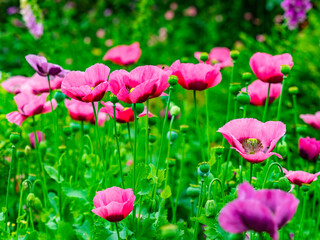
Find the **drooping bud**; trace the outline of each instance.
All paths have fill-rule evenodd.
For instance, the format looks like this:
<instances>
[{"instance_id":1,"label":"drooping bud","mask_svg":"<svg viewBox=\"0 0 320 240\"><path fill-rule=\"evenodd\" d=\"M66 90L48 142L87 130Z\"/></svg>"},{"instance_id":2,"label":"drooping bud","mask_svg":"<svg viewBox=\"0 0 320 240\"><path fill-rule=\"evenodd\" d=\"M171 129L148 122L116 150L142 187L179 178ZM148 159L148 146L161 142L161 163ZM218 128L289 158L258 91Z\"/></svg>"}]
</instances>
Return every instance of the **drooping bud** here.
<instances>
[{"instance_id":1,"label":"drooping bud","mask_svg":"<svg viewBox=\"0 0 320 240\"><path fill-rule=\"evenodd\" d=\"M33 202L33 206L36 211L41 211L43 206L41 200L37 197L35 197Z\"/></svg>"},{"instance_id":2,"label":"drooping bud","mask_svg":"<svg viewBox=\"0 0 320 240\"><path fill-rule=\"evenodd\" d=\"M16 132L12 132L10 135L10 142L15 145L16 144L19 142L20 138L20 133Z\"/></svg>"},{"instance_id":3,"label":"drooping bud","mask_svg":"<svg viewBox=\"0 0 320 240\"><path fill-rule=\"evenodd\" d=\"M203 51L200 55L200 60L204 62L206 62L208 59L209 58L208 53L204 52Z\"/></svg>"},{"instance_id":4,"label":"drooping bud","mask_svg":"<svg viewBox=\"0 0 320 240\"><path fill-rule=\"evenodd\" d=\"M278 143L276 148L276 152L280 154L283 158L286 158L288 154L288 146L287 142L283 139L279 142Z\"/></svg>"},{"instance_id":5,"label":"drooping bud","mask_svg":"<svg viewBox=\"0 0 320 240\"><path fill-rule=\"evenodd\" d=\"M245 105L249 104L251 99L248 93L244 92L240 92L237 96L237 100L241 105Z\"/></svg>"},{"instance_id":6,"label":"drooping bud","mask_svg":"<svg viewBox=\"0 0 320 240\"><path fill-rule=\"evenodd\" d=\"M170 75L168 79L168 84L169 82L170 86L172 86L176 85L178 81L178 77L174 75Z\"/></svg>"},{"instance_id":7,"label":"drooping bud","mask_svg":"<svg viewBox=\"0 0 320 240\"><path fill-rule=\"evenodd\" d=\"M291 189L291 184L289 180L288 181L287 177L281 177L278 182L278 186L279 188L280 189L287 192Z\"/></svg>"},{"instance_id":8,"label":"drooping bud","mask_svg":"<svg viewBox=\"0 0 320 240\"><path fill-rule=\"evenodd\" d=\"M216 204L214 200L208 200L205 205L205 213L206 217L215 217L215 216L217 212L217 208Z\"/></svg>"},{"instance_id":9,"label":"drooping bud","mask_svg":"<svg viewBox=\"0 0 320 240\"><path fill-rule=\"evenodd\" d=\"M32 207L35 199L35 195L33 193L29 193L27 197L26 202L27 207Z\"/></svg>"},{"instance_id":10,"label":"drooping bud","mask_svg":"<svg viewBox=\"0 0 320 240\"><path fill-rule=\"evenodd\" d=\"M235 61L239 58L240 52L237 50L232 50L230 53L230 57Z\"/></svg>"},{"instance_id":11,"label":"drooping bud","mask_svg":"<svg viewBox=\"0 0 320 240\"><path fill-rule=\"evenodd\" d=\"M58 104L62 102L63 100L64 102L65 96L66 95L61 92L59 91L54 94L54 98Z\"/></svg>"},{"instance_id":12,"label":"drooping bud","mask_svg":"<svg viewBox=\"0 0 320 240\"><path fill-rule=\"evenodd\" d=\"M30 156L29 155L31 152L31 148L28 144L25 148L24 153L25 151L26 156Z\"/></svg>"},{"instance_id":13,"label":"drooping bud","mask_svg":"<svg viewBox=\"0 0 320 240\"><path fill-rule=\"evenodd\" d=\"M280 70L282 74L287 75L290 73L291 69L289 65L282 65L281 68L281 70Z\"/></svg>"}]
</instances>

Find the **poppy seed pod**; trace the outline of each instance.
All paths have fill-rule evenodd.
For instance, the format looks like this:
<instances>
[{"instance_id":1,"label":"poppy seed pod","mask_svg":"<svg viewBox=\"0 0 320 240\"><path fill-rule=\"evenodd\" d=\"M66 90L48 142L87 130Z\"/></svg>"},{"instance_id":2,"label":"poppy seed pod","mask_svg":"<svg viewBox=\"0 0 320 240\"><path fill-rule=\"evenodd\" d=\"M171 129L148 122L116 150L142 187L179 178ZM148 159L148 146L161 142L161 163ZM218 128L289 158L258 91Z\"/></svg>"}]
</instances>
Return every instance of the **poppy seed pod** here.
<instances>
[{"instance_id":1,"label":"poppy seed pod","mask_svg":"<svg viewBox=\"0 0 320 240\"><path fill-rule=\"evenodd\" d=\"M210 165L209 167L208 163L204 162L203 164L202 162L198 168L198 175L201 177L207 177L209 175L210 171Z\"/></svg>"},{"instance_id":2,"label":"poppy seed pod","mask_svg":"<svg viewBox=\"0 0 320 240\"><path fill-rule=\"evenodd\" d=\"M156 125L158 120L158 118L154 116L154 117L149 118L149 125L152 126Z\"/></svg>"},{"instance_id":3,"label":"poppy seed pod","mask_svg":"<svg viewBox=\"0 0 320 240\"><path fill-rule=\"evenodd\" d=\"M237 96L237 100L241 105L245 105L249 104L251 99L248 93L244 92L240 92Z\"/></svg>"},{"instance_id":4,"label":"poppy seed pod","mask_svg":"<svg viewBox=\"0 0 320 240\"><path fill-rule=\"evenodd\" d=\"M63 134L64 132L65 136L69 137L71 135L72 131L71 127L64 127L63 130Z\"/></svg>"},{"instance_id":5,"label":"poppy seed pod","mask_svg":"<svg viewBox=\"0 0 320 240\"><path fill-rule=\"evenodd\" d=\"M195 187L191 186L187 188L186 192L189 197L194 198L198 197L200 193L200 189L199 187Z\"/></svg>"},{"instance_id":6,"label":"poppy seed pod","mask_svg":"<svg viewBox=\"0 0 320 240\"><path fill-rule=\"evenodd\" d=\"M149 141L150 143L154 143L157 139L156 136L152 135L149 135Z\"/></svg>"},{"instance_id":7,"label":"poppy seed pod","mask_svg":"<svg viewBox=\"0 0 320 240\"><path fill-rule=\"evenodd\" d=\"M75 133L79 131L80 129L80 124L74 123L69 124L71 125L72 132Z\"/></svg>"},{"instance_id":8,"label":"poppy seed pod","mask_svg":"<svg viewBox=\"0 0 320 240\"><path fill-rule=\"evenodd\" d=\"M20 138L20 134L16 132L12 132L10 135L10 142L15 145L16 144L19 142Z\"/></svg>"},{"instance_id":9,"label":"poppy seed pod","mask_svg":"<svg viewBox=\"0 0 320 240\"><path fill-rule=\"evenodd\" d=\"M170 75L168 79L168 83L172 86L176 85L178 81L178 77L174 75Z\"/></svg>"},{"instance_id":10,"label":"poppy seed pod","mask_svg":"<svg viewBox=\"0 0 320 240\"><path fill-rule=\"evenodd\" d=\"M252 74L248 72L246 72L242 74L242 79L246 82L250 82L252 78Z\"/></svg>"},{"instance_id":11,"label":"poppy seed pod","mask_svg":"<svg viewBox=\"0 0 320 240\"><path fill-rule=\"evenodd\" d=\"M172 130L171 131L171 137L170 141L173 142L178 138L178 133ZM167 134L167 138L169 141L170 135L170 130Z\"/></svg>"},{"instance_id":12,"label":"poppy seed pod","mask_svg":"<svg viewBox=\"0 0 320 240\"><path fill-rule=\"evenodd\" d=\"M59 91L54 94L54 98L58 104L62 102L63 100L64 102L65 96L66 95L61 92Z\"/></svg>"},{"instance_id":13,"label":"poppy seed pod","mask_svg":"<svg viewBox=\"0 0 320 240\"><path fill-rule=\"evenodd\" d=\"M295 86L292 86L291 88L290 86L288 90L291 95L295 95L298 94L299 90L299 88Z\"/></svg>"},{"instance_id":14,"label":"poppy seed pod","mask_svg":"<svg viewBox=\"0 0 320 240\"><path fill-rule=\"evenodd\" d=\"M176 116L180 114L181 109L177 106L176 107L175 105L170 108L170 113L172 116Z\"/></svg>"},{"instance_id":15,"label":"poppy seed pod","mask_svg":"<svg viewBox=\"0 0 320 240\"><path fill-rule=\"evenodd\" d=\"M280 189L287 192L291 189L291 184L289 180L285 177L281 177L278 182L278 185L279 189Z\"/></svg>"},{"instance_id":16,"label":"poppy seed pod","mask_svg":"<svg viewBox=\"0 0 320 240\"><path fill-rule=\"evenodd\" d=\"M19 158L23 158L25 154L24 151L17 151L17 157Z\"/></svg>"},{"instance_id":17,"label":"poppy seed pod","mask_svg":"<svg viewBox=\"0 0 320 240\"><path fill-rule=\"evenodd\" d=\"M200 55L200 60L204 62L206 62L207 61L209 57L208 53L204 52L203 51Z\"/></svg>"},{"instance_id":18,"label":"poppy seed pod","mask_svg":"<svg viewBox=\"0 0 320 240\"><path fill-rule=\"evenodd\" d=\"M231 83L229 87L229 89L231 93L231 94L236 96L240 91L241 89L241 83L237 82L235 83Z\"/></svg>"},{"instance_id":19,"label":"poppy seed pod","mask_svg":"<svg viewBox=\"0 0 320 240\"><path fill-rule=\"evenodd\" d=\"M230 57L235 61L239 58L240 52L236 50L232 50L230 53Z\"/></svg>"},{"instance_id":20,"label":"poppy seed pod","mask_svg":"<svg viewBox=\"0 0 320 240\"><path fill-rule=\"evenodd\" d=\"M291 70L290 66L285 64L286 65L281 65L281 70L280 70L282 74L287 75L289 74Z\"/></svg>"},{"instance_id":21,"label":"poppy seed pod","mask_svg":"<svg viewBox=\"0 0 320 240\"><path fill-rule=\"evenodd\" d=\"M117 95L115 95L111 93L109 96L110 100L112 103L116 103L119 102L119 101L116 96Z\"/></svg>"},{"instance_id":22,"label":"poppy seed pod","mask_svg":"<svg viewBox=\"0 0 320 240\"><path fill-rule=\"evenodd\" d=\"M217 212L217 208L216 204L214 200L208 200L205 205L205 213L206 217L213 217L215 216Z\"/></svg>"},{"instance_id":23,"label":"poppy seed pod","mask_svg":"<svg viewBox=\"0 0 320 240\"><path fill-rule=\"evenodd\" d=\"M224 147L222 146L218 146L213 149L215 149L215 153L218 157L219 156L223 155L224 151Z\"/></svg>"}]
</instances>

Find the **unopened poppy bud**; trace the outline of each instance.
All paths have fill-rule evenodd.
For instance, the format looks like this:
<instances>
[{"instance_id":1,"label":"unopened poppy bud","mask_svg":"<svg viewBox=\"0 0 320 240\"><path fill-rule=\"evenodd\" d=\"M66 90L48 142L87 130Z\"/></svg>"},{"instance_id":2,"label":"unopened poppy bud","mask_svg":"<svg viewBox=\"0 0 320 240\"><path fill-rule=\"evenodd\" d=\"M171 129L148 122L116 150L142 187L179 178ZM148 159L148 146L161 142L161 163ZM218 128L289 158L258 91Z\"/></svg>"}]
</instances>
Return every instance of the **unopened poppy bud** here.
<instances>
[{"instance_id":1,"label":"unopened poppy bud","mask_svg":"<svg viewBox=\"0 0 320 240\"><path fill-rule=\"evenodd\" d=\"M177 106L175 105L170 108L170 113L172 116L176 116L180 114L180 108Z\"/></svg>"},{"instance_id":2,"label":"unopened poppy bud","mask_svg":"<svg viewBox=\"0 0 320 240\"><path fill-rule=\"evenodd\" d=\"M28 180L32 183L34 183L35 179L36 181L36 176L32 174L28 176Z\"/></svg>"},{"instance_id":3,"label":"unopened poppy bud","mask_svg":"<svg viewBox=\"0 0 320 240\"><path fill-rule=\"evenodd\" d=\"M189 197L194 198L198 197L200 193L200 188L198 187L191 186L187 188L186 192Z\"/></svg>"},{"instance_id":4,"label":"unopened poppy bud","mask_svg":"<svg viewBox=\"0 0 320 240\"><path fill-rule=\"evenodd\" d=\"M201 165L198 168L198 175L201 177L207 177L209 175L210 171L210 165L209 167L208 163L204 162L199 164Z\"/></svg>"},{"instance_id":5,"label":"unopened poppy bud","mask_svg":"<svg viewBox=\"0 0 320 240\"><path fill-rule=\"evenodd\" d=\"M176 238L176 237L178 233L178 227L177 225L169 224L164 226L163 226L159 229L161 229L161 239L167 239Z\"/></svg>"},{"instance_id":6,"label":"unopened poppy bud","mask_svg":"<svg viewBox=\"0 0 320 240\"><path fill-rule=\"evenodd\" d=\"M58 148L60 154L63 154L67 149L65 145L60 145Z\"/></svg>"},{"instance_id":7,"label":"unopened poppy bud","mask_svg":"<svg viewBox=\"0 0 320 240\"><path fill-rule=\"evenodd\" d=\"M298 94L299 90L298 87L294 86L291 87L290 86L288 90L290 94L294 95Z\"/></svg>"},{"instance_id":8,"label":"unopened poppy bud","mask_svg":"<svg viewBox=\"0 0 320 240\"><path fill-rule=\"evenodd\" d=\"M186 133L188 132L189 126L187 125L180 125L180 131L185 134Z\"/></svg>"},{"instance_id":9,"label":"unopened poppy bud","mask_svg":"<svg viewBox=\"0 0 320 240\"><path fill-rule=\"evenodd\" d=\"M215 216L217 212L217 208L216 204L214 200L208 200L205 205L205 213L206 217L213 217Z\"/></svg>"},{"instance_id":10,"label":"unopened poppy bud","mask_svg":"<svg viewBox=\"0 0 320 240\"><path fill-rule=\"evenodd\" d=\"M173 142L178 138L178 133L172 130L171 131L171 139L170 136L170 130L167 134L167 137L168 141L170 137L170 141Z\"/></svg>"},{"instance_id":11,"label":"unopened poppy bud","mask_svg":"<svg viewBox=\"0 0 320 240\"><path fill-rule=\"evenodd\" d=\"M281 177L279 180L278 185L279 189L280 189L287 192L291 189L291 184L289 180L288 181L287 177Z\"/></svg>"},{"instance_id":12,"label":"unopened poppy bud","mask_svg":"<svg viewBox=\"0 0 320 240\"><path fill-rule=\"evenodd\" d=\"M20 138L20 133L14 132L13 131L10 135L10 142L15 145L16 144L19 142Z\"/></svg>"},{"instance_id":13,"label":"unopened poppy bud","mask_svg":"<svg viewBox=\"0 0 320 240\"><path fill-rule=\"evenodd\" d=\"M280 69L282 74L287 75L289 74L291 70L289 65L281 65L281 69Z\"/></svg>"},{"instance_id":14,"label":"unopened poppy bud","mask_svg":"<svg viewBox=\"0 0 320 240\"><path fill-rule=\"evenodd\" d=\"M222 146L218 146L213 149L215 149L215 153L218 157L219 156L223 155L224 151L224 147Z\"/></svg>"},{"instance_id":15,"label":"unopened poppy bud","mask_svg":"<svg viewBox=\"0 0 320 240\"><path fill-rule=\"evenodd\" d=\"M76 123L72 123L70 124L71 126L72 132L75 133L79 131L80 129L80 124Z\"/></svg>"},{"instance_id":16,"label":"unopened poppy bud","mask_svg":"<svg viewBox=\"0 0 320 240\"><path fill-rule=\"evenodd\" d=\"M310 184L302 184L301 189L302 191L307 192L308 192L310 188Z\"/></svg>"},{"instance_id":17,"label":"unopened poppy bud","mask_svg":"<svg viewBox=\"0 0 320 240\"><path fill-rule=\"evenodd\" d=\"M252 78L252 74L248 72L246 72L242 74L242 79L246 82L250 82Z\"/></svg>"},{"instance_id":18,"label":"unopened poppy bud","mask_svg":"<svg viewBox=\"0 0 320 240\"><path fill-rule=\"evenodd\" d=\"M208 53L204 52L203 51L200 55L200 60L204 62L206 62L208 59L209 58Z\"/></svg>"},{"instance_id":19,"label":"unopened poppy bud","mask_svg":"<svg viewBox=\"0 0 320 240\"><path fill-rule=\"evenodd\" d=\"M230 234L229 238L227 239L232 240L243 240L243 234Z\"/></svg>"},{"instance_id":20,"label":"unopened poppy bud","mask_svg":"<svg viewBox=\"0 0 320 240\"><path fill-rule=\"evenodd\" d=\"M64 132L65 136L69 137L71 135L72 131L71 127L64 127L63 130L63 134Z\"/></svg>"},{"instance_id":21,"label":"unopened poppy bud","mask_svg":"<svg viewBox=\"0 0 320 240\"><path fill-rule=\"evenodd\" d=\"M35 197L33 202L33 206L36 211L41 211L43 206L41 200L37 197Z\"/></svg>"},{"instance_id":22,"label":"unopened poppy bud","mask_svg":"<svg viewBox=\"0 0 320 240\"><path fill-rule=\"evenodd\" d=\"M236 50L232 50L230 53L230 57L235 61L239 58L240 52Z\"/></svg>"},{"instance_id":23,"label":"unopened poppy bud","mask_svg":"<svg viewBox=\"0 0 320 240\"><path fill-rule=\"evenodd\" d=\"M24 151L19 150L18 152L17 150L17 157L19 158L23 158L25 154Z\"/></svg>"},{"instance_id":24,"label":"unopened poppy bud","mask_svg":"<svg viewBox=\"0 0 320 240\"><path fill-rule=\"evenodd\" d=\"M114 94L110 94L109 97L110 97L110 101L113 103L117 103L119 101L115 95Z\"/></svg>"},{"instance_id":25,"label":"unopened poppy bud","mask_svg":"<svg viewBox=\"0 0 320 240\"><path fill-rule=\"evenodd\" d=\"M28 182L25 180L24 182L23 180L22 186L24 190L27 190L29 186Z\"/></svg>"},{"instance_id":26,"label":"unopened poppy bud","mask_svg":"<svg viewBox=\"0 0 320 240\"><path fill-rule=\"evenodd\" d=\"M229 89L232 95L236 96L240 91L242 87L241 88L241 83L237 82L235 83L231 83L229 87Z\"/></svg>"},{"instance_id":27,"label":"unopened poppy bud","mask_svg":"<svg viewBox=\"0 0 320 240\"><path fill-rule=\"evenodd\" d=\"M28 156L31 152L31 148L28 144L25 148L24 153L25 151L26 156Z\"/></svg>"},{"instance_id":28,"label":"unopened poppy bud","mask_svg":"<svg viewBox=\"0 0 320 240\"><path fill-rule=\"evenodd\" d=\"M276 152L280 154L283 158L286 158L288 154L288 145L285 140L280 141L277 145Z\"/></svg>"},{"instance_id":29,"label":"unopened poppy bud","mask_svg":"<svg viewBox=\"0 0 320 240\"><path fill-rule=\"evenodd\" d=\"M59 91L54 94L54 98L58 104L62 102L63 100L64 102L65 96L62 92Z\"/></svg>"},{"instance_id":30,"label":"unopened poppy bud","mask_svg":"<svg viewBox=\"0 0 320 240\"><path fill-rule=\"evenodd\" d=\"M157 124L158 118L156 117L153 117L149 118L149 125L152 126L153 126Z\"/></svg>"},{"instance_id":31,"label":"unopened poppy bud","mask_svg":"<svg viewBox=\"0 0 320 240\"><path fill-rule=\"evenodd\" d=\"M156 136L152 135L149 135L149 141L150 143L154 143L157 139Z\"/></svg>"},{"instance_id":32,"label":"unopened poppy bud","mask_svg":"<svg viewBox=\"0 0 320 240\"><path fill-rule=\"evenodd\" d=\"M245 105L249 104L251 99L248 93L244 92L240 92L237 96L237 100L241 105Z\"/></svg>"},{"instance_id":33,"label":"unopened poppy bud","mask_svg":"<svg viewBox=\"0 0 320 240\"><path fill-rule=\"evenodd\" d=\"M170 75L168 79L168 83L172 86L176 85L178 81L178 77L174 75Z\"/></svg>"},{"instance_id":34,"label":"unopened poppy bud","mask_svg":"<svg viewBox=\"0 0 320 240\"><path fill-rule=\"evenodd\" d=\"M26 202L27 207L29 207L33 206L34 201L35 199L35 195L33 193L29 193L27 197Z\"/></svg>"},{"instance_id":35,"label":"unopened poppy bud","mask_svg":"<svg viewBox=\"0 0 320 240\"><path fill-rule=\"evenodd\" d=\"M90 130L89 126L88 125L84 125L83 128L84 134L89 134Z\"/></svg>"},{"instance_id":36,"label":"unopened poppy bud","mask_svg":"<svg viewBox=\"0 0 320 240\"><path fill-rule=\"evenodd\" d=\"M135 103L137 104L133 104L132 108L134 109L132 110L135 110L137 115L141 114L144 110L145 107L144 106L142 103Z\"/></svg>"}]
</instances>

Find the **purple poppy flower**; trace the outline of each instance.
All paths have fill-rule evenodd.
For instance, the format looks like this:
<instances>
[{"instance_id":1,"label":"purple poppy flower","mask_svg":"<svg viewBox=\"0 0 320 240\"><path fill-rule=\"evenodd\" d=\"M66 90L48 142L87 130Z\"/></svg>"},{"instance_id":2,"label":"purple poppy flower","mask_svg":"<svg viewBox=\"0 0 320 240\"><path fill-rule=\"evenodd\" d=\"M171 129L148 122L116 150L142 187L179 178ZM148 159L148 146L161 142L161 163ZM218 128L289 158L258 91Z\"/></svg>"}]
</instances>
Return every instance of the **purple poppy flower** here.
<instances>
[{"instance_id":1,"label":"purple poppy flower","mask_svg":"<svg viewBox=\"0 0 320 240\"><path fill-rule=\"evenodd\" d=\"M293 195L277 189L275 190L263 190L255 191L253 187L248 183L244 183L238 186L238 198L228 204L222 209L218 218L219 224L225 231L233 233L241 233L250 230L258 232L267 232L273 240L279 239L278 230L288 223L294 215L297 209L299 202Z\"/></svg>"},{"instance_id":2,"label":"purple poppy flower","mask_svg":"<svg viewBox=\"0 0 320 240\"><path fill-rule=\"evenodd\" d=\"M36 72L41 76L47 76L47 75L63 77L65 76L66 72L61 66L55 64L49 63L48 63L46 58L42 56L39 56L30 54L25 57L27 61Z\"/></svg>"}]
</instances>

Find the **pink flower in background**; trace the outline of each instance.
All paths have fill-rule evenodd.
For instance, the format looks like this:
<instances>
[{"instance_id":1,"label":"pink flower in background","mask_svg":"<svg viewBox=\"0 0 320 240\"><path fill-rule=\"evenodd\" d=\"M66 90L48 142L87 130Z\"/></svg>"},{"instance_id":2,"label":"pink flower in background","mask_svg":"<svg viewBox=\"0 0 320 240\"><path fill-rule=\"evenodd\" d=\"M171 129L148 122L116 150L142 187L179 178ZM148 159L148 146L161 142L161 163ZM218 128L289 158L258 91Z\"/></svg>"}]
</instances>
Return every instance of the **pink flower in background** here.
<instances>
[{"instance_id":1,"label":"pink flower in background","mask_svg":"<svg viewBox=\"0 0 320 240\"><path fill-rule=\"evenodd\" d=\"M300 186L303 184L311 184L312 182L317 180L317 176L319 176L320 174L320 172L313 174L307 172L301 171L289 171L284 168L283 167L284 174L285 172L285 177L292 183L296 185Z\"/></svg>"},{"instance_id":2,"label":"pink flower in background","mask_svg":"<svg viewBox=\"0 0 320 240\"><path fill-rule=\"evenodd\" d=\"M169 21L173 19L174 18L174 14L175 15L173 10L168 10L167 12L166 10L165 16L164 14L165 19Z\"/></svg>"},{"instance_id":3,"label":"pink flower in background","mask_svg":"<svg viewBox=\"0 0 320 240\"><path fill-rule=\"evenodd\" d=\"M280 155L272 151L279 140L286 132L286 125L279 121L269 121L264 123L252 118L244 118L242 119L236 119L232 120L224 125L223 127L219 128L217 132L220 132L229 143L232 149L234 149L246 160L252 163L258 163L263 161L270 157L270 156L275 155L280 158L282 158Z\"/></svg>"},{"instance_id":4,"label":"pink flower in background","mask_svg":"<svg viewBox=\"0 0 320 240\"><path fill-rule=\"evenodd\" d=\"M84 121L89 122L94 118L94 114L92 105L93 104L80 101L74 99L68 100L70 99L65 99L65 105L68 110L69 113L71 118L74 120L79 121ZM95 103L96 106L95 106L97 110L98 104L99 103Z\"/></svg>"},{"instance_id":5,"label":"pink flower in background","mask_svg":"<svg viewBox=\"0 0 320 240\"><path fill-rule=\"evenodd\" d=\"M37 21L36 17L34 14L29 3L25 4L25 1L23 4L24 6L21 5L21 10L20 12L27 28L28 28L30 33L37 39L41 37L43 34L43 24L39 21ZM35 1L32 5L36 5Z\"/></svg>"},{"instance_id":6,"label":"pink flower in background","mask_svg":"<svg viewBox=\"0 0 320 240\"><path fill-rule=\"evenodd\" d=\"M62 69L62 67L58 65L50 63L48 63L46 58L42 56L39 56L30 54L25 57L27 61L36 72L41 76L42 76L46 77L47 75L64 77L66 73L66 71Z\"/></svg>"},{"instance_id":7,"label":"pink flower in background","mask_svg":"<svg viewBox=\"0 0 320 240\"><path fill-rule=\"evenodd\" d=\"M110 74L109 85L109 90L120 100L126 103L140 103L144 102L148 99L154 98L162 95L165 90L169 87L168 78L171 72L172 71L164 71L158 67L149 65L144 65L146 66L141 66L134 69L130 72L123 70L118 70L114 71Z\"/></svg>"},{"instance_id":8,"label":"pink flower in background","mask_svg":"<svg viewBox=\"0 0 320 240\"><path fill-rule=\"evenodd\" d=\"M85 72L77 71L72 71L66 75L62 82L61 88L63 93L69 97L75 99L85 102L91 102L100 101L104 96L107 90L109 85L107 81L110 72L110 68L102 64L96 64L88 68L87 68Z\"/></svg>"},{"instance_id":9,"label":"pink flower in background","mask_svg":"<svg viewBox=\"0 0 320 240\"><path fill-rule=\"evenodd\" d=\"M21 92L21 89L24 84L26 84L29 78L24 76L13 76L2 82L1 85L6 91L13 94L17 94Z\"/></svg>"},{"instance_id":10,"label":"pink flower in background","mask_svg":"<svg viewBox=\"0 0 320 240\"><path fill-rule=\"evenodd\" d=\"M47 93L44 93L40 95L39 96L25 93L18 93L14 98L15 101L18 107L18 111L15 111L10 113L6 115L7 120L12 123L14 123L19 126L29 117L40 114L51 112L51 110L50 101L46 102L46 99L48 95ZM53 98L52 102L53 106L53 109L55 109L57 105L56 101Z\"/></svg>"},{"instance_id":11,"label":"pink flower in background","mask_svg":"<svg viewBox=\"0 0 320 240\"><path fill-rule=\"evenodd\" d=\"M256 232L267 232L273 240L279 240L279 235L278 230L287 224L293 217L296 212L299 202L299 200L293 195L278 189L255 191L253 187L248 183L246 182L238 186L238 198L227 204L220 212L218 219L219 224L225 231L233 233L240 233L252 230Z\"/></svg>"},{"instance_id":12,"label":"pink flower in background","mask_svg":"<svg viewBox=\"0 0 320 240\"><path fill-rule=\"evenodd\" d=\"M320 129L320 111L319 111L314 114L315 115L309 114L301 114L300 117L304 122L308 124L315 129Z\"/></svg>"},{"instance_id":13,"label":"pink flower in background","mask_svg":"<svg viewBox=\"0 0 320 240\"><path fill-rule=\"evenodd\" d=\"M264 82L259 80L257 80L253 82L248 86L248 95L249 93L251 99L250 102L251 105L260 106L264 106L267 98L269 83ZM276 84L271 84L269 98L269 104L270 104L280 96L282 88L282 84L280 83L274 83ZM242 88L241 91L246 92L246 88Z\"/></svg>"},{"instance_id":14,"label":"pink flower in background","mask_svg":"<svg viewBox=\"0 0 320 240\"><path fill-rule=\"evenodd\" d=\"M299 153L302 158L311 161L316 161L320 153L320 141L318 141L314 138L307 137L305 138L300 138L299 141Z\"/></svg>"},{"instance_id":15,"label":"pink flower in background","mask_svg":"<svg viewBox=\"0 0 320 240\"><path fill-rule=\"evenodd\" d=\"M195 6L189 6L188 8L183 11L183 15L186 16L191 17L195 17L197 14L197 10Z\"/></svg>"},{"instance_id":16,"label":"pink flower in background","mask_svg":"<svg viewBox=\"0 0 320 240\"><path fill-rule=\"evenodd\" d=\"M306 18L306 14L312 7L312 3L311 5L310 0L283 0L281 4L282 9L285 11L284 16L285 19L286 17L288 27L291 31L292 30L298 27L298 24L303 22Z\"/></svg>"},{"instance_id":17,"label":"pink flower in background","mask_svg":"<svg viewBox=\"0 0 320 240\"><path fill-rule=\"evenodd\" d=\"M126 108L123 107L120 103L116 103L116 121L119 123L124 123L133 122L134 120L134 112L132 109L132 107ZM100 111L103 112L107 113L112 118L114 118L113 109L113 103L111 102L105 102L107 103L101 102L104 107L101 108ZM139 117L142 117L147 115L146 106L144 110L140 115L139 113ZM153 114L149 112L149 118L153 116Z\"/></svg>"},{"instance_id":18,"label":"pink flower in background","mask_svg":"<svg viewBox=\"0 0 320 240\"><path fill-rule=\"evenodd\" d=\"M172 64L170 68L172 71L172 75L176 75L178 78L178 84L181 85L184 89L201 91L215 86L221 82L222 78L220 71L220 67L201 63L197 64L187 63L180 63L179 59Z\"/></svg>"},{"instance_id":19,"label":"pink flower in background","mask_svg":"<svg viewBox=\"0 0 320 240\"><path fill-rule=\"evenodd\" d=\"M132 212L134 203L136 198L132 190L133 189L124 189L117 187L112 187L105 190L97 192L96 196L94 197L93 201L95 208L92 212L101 217L111 222L118 222L124 219Z\"/></svg>"},{"instance_id":20,"label":"pink flower in background","mask_svg":"<svg viewBox=\"0 0 320 240\"><path fill-rule=\"evenodd\" d=\"M272 56L272 55L266 53L262 53L258 52L253 55L250 59L249 63L252 70L258 79L265 82L274 83L281 83L283 80L283 75L280 70L282 65L289 65L291 68L293 65L292 57L290 54L286 53L285 54Z\"/></svg>"},{"instance_id":21,"label":"pink flower in background","mask_svg":"<svg viewBox=\"0 0 320 240\"><path fill-rule=\"evenodd\" d=\"M208 60L205 62L208 64L219 66L220 68L229 67L233 66L232 58L230 56L230 51L228 48L222 47L214 47L216 48L212 48L208 56ZM197 60L201 62L202 62L200 59L201 52L195 52L194 55Z\"/></svg>"},{"instance_id":22,"label":"pink flower in background","mask_svg":"<svg viewBox=\"0 0 320 240\"><path fill-rule=\"evenodd\" d=\"M136 63L139 59L141 55L142 52L140 48L140 43L136 42L130 45L120 45L112 48L107 51L103 58L104 61L108 60L118 65L125 66L130 65Z\"/></svg>"},{"instance_id":23,"label":"pink flower in background","mask_svg":"<svg viewBox=\"0 0 320 240\"><path fill-rule=\"evenodd\" d=\"M35 136L34 132L33 132L29 134L29 138L30 142L32 148L35 148ZM43 132L38 131L36 132L37 134L38 143L42 142L40 141L45 141L45 136Z\"/></svg>"},{"instance_id":24,"label":"pink flower in background","mask_svg":"<svg viewBox=\"0 0 320 240\"><path fill-rule=\"evenodd\" d=\"M49 92L49 86L47 77L43 77L35 73L27 82L26 84L29 86L34 94L37 94L45 92ZM50 84L51 90L60 89L63 78L57 76L55 77L50 77Z\"/></svg>"}]
</instances>

